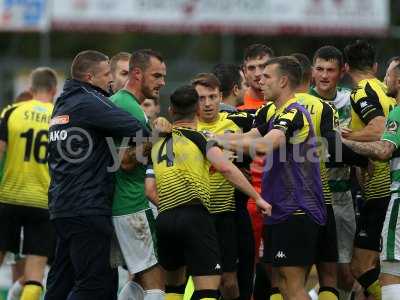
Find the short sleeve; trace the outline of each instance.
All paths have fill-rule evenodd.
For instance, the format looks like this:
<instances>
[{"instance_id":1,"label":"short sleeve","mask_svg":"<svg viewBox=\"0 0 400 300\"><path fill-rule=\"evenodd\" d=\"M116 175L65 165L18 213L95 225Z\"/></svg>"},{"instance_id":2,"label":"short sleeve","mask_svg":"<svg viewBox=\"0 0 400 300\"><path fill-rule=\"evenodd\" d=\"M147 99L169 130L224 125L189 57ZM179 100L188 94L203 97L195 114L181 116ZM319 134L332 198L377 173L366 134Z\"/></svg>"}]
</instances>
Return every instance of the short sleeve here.
<instances>
[{"instance_id":1,"label":"short sleeve","mask_svg":"<svg viewBox=\"0 0 400 300\"><path fill-rule=\"evenodd\" d=\"M400 107L395 107L389 114L386 123L385 130L381 139L384 140L388 141L392 143L397 147L395 148L399 148L400 144Z\"/></svg>"},{"instance_id":2,"label":"short sleeve","mask_svg":"<svg viewBox=\"0 0 400 300\"><path fill-rule=\"evenodd\" d=\"M274 121L273 126L274 127L271 128L280 130L284 132L287 139L293 137L295 132L301 130L304 126L304 122L303 115L299 110L295 109L292 109L279 115Z\"/></svg>"},{"instance_id":3,"label":"short sleeve","mask_svg":"<svg viewBox=\"0 0 400 300\"><path fill-rule=\"evenodd\" d=\"M10 117L12 112L18 107L14 106L11 106L13 107L8 107L4 110L3 111L1 115L2 117L0 120L0 140L8 142L8 121Z\"/></svg>"},{"instance_id":4,"label":"short sleeve","mask_svg":"<svg viewBox=\"0 0 400 300\"><path fill-rule=\"evenodd\" d=\"M235 113L230 113L227 118L233 122L245 132L246 132L250 131L253 126L254 121L254 117L250 114L246 112L239 112Z\"/></svg>"},{"instance_id":5,"label":"short sleeve","mask_svg":"<svg viewBox=\"0 0 400 300\"><path fill-rule=\"evenodd\" d=\"M380 103L378 95L368 82L364 88L358 88L352 91L350 98L352 107L355 113L357 114L364 124L368 124L371 120L378 116L385 116L382 107Z\"/></svg>"}]
</instances>

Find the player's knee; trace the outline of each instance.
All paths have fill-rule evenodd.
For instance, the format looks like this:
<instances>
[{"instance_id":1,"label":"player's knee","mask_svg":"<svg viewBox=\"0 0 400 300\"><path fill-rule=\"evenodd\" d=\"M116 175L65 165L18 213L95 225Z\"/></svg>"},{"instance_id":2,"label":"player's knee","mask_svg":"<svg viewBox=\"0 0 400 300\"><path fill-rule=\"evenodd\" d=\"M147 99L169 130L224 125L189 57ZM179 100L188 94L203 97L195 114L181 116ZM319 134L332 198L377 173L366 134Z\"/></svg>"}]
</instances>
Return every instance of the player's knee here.
<instances>
[{"instance_id":1,"label":"player's knee","mask_svg":"<svg viewBox=\"0 0 400 300\"><path fill-rule=\"evenodd\" d=\"M235 279L223 280L222 280L220 289L223 297L223 299L235 299L239 297L239 289L238 284L236 278Z\"/></svg>"},{"instance_id":2,"label":"player's knee","mask_svg":"<svg viewBox=\"0 0 400 300\"><path fill-rule=\"evenodd\" d=\"M343 290L350 290L353 288L354 282L354 278L349 269L347 272L341 272L339 273L338 282L338 287Z\"/></svg>"},{"instance_id":3,"label":"player's knee","mask_svg":"<svg viewBox=\"0 0 400 300\"><path fill-rule=\"evenodd\" d=\"M353 277L357 278L363 274L363 271L360 263L358 259L353 257L353 258L350 265L350 270Z\"/></svg>"}]
</instances>

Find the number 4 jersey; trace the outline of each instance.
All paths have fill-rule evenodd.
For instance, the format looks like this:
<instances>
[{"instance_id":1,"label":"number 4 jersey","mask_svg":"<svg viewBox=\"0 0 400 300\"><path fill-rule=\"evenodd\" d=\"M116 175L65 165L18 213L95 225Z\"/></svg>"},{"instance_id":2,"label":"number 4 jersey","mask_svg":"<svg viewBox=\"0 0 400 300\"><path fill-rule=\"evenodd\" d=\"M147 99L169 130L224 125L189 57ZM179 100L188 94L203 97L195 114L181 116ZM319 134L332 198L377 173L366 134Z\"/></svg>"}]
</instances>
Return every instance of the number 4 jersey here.
<instances>
[{"instance_id":1,"label":"number 4 jersey","mask_svg":"<svg viewBox=\"0 0 400 300\"><path fill-rule=\"evenodd\" d=\"M4 164L3 175L0 184L0 202L4 203L41 208L48 208L48 204L49 172L47 162L47 152L49 123L54 105L50 103L46 103L36 100L29 100L12 105L6 108L2 113L2 117L0 125L0 140L7 142L7 153Z\"/></svg>"}]
</instances>

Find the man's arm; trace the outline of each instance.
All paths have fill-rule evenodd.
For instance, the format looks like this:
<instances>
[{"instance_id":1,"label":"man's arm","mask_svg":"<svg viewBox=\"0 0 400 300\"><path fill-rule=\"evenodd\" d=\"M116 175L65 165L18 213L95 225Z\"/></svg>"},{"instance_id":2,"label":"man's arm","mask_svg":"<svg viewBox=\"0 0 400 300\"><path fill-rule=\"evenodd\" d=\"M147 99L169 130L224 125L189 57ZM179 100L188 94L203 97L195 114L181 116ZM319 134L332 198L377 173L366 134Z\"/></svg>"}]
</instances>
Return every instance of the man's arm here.
<instances>
[{"instance_id":1,"label":"man's arm","mask_svg":"<svg viewBox=\"0 0 400 300\"><path fill-rule=\"evenodd\" d=\"M127 112L119 108L113 103L110 100L102 98L96 98L82 104L82 109L86 112L82 122L89 127L102 131L106 136L123 138L124 137L134 137L141 133L145 137L149 136L149 130Z\"/></svg>"},{"instance_id":2,"label":"man's arm","mask_svg":"<svg viewBox=\"0 0 400 300\"><path fill-rule=\"evenodd\" d=\"M253 141L254 146L254 150L256 154L261 155L268 155L274 150L278 148L286 143L286 137L285 133L281 130L277 129L272 129L268 134L263 137L257 139ZM251 148L250 151L252 150Z\"/></svg>"},{"instance_id":3,"label":"man's arm","mask_svg":"<svg viewBox=\"0 0 400 300\"><path fill-rule=\"evenodd\" d=\"M257 193L253 187L238 168L229 160L226 157L223 152L219 147L214 146L207 149L207 158L211 163L214 168L224 176L233 186L237 188L250 197L256 200L257 205L266 215L271 215L271 205L267 202Z\"/></svg>"},{"instance_id":4,"label":"man's arm","mask_svg":"<svg viewBox=\"0 0 400 300\"><path fill-rule=\"evenodd\" d=\"M260 132L257 128L254 128L249 131L241 134L239 133L236 134L232 133L216 136L214 138L218 143L220 145L224 148L234 152L238 152L242 151L246 154L250 153L250 149L254 142L257 138L261 138L262 136Z\"/></svg>"},{"instance_id":5,"label":"man's arm","mask_svg":"<svg viewBox=\"0 0 400 300\"><path fill-rule=\"evenodd\" d=\"M5 152L6 152L7 144L5 141L1 140L0 141L0 170L1 172L1 168L3 164L3 160Z\"/></svg>"},{"instance_id":6,"label":"man's arm","mask_svg":"<svg viewBox=\"0 0 400 300\"><path fill-rule=\"evenodd\" d=\"M396 148L393 143L385 140L372 142L360 142L343 139L343 142L356 152L361 155L369 157L373 159L382 160L388 160L392 155Z\"/></svg>"},{"instance_id":7,"label":"man's arm","mask_svg":"<svg viewBox=\"0 0 400 300\"><path fill-rule=\"evenodd\" d=\"M148 158L150 154L151 150L152 144L147 142L142 143L144 144L140 144L135 147L129 147L125 149L120 149L121 152L122 150L121 169L128 172L133 170L139 165L146 165L148 162Z\"/></svg>"},{"instance_id":8,"label":"man's arm","mask_svg":"<svg viewBox=\"0 0 400 300\"><path fill-rule=\"evenodd\" d=\"M345 139L357 141L362 142L379 141L381 137L385 127L385 117L383 116L377 116L375 117L369 121L366 126L362 129L354 132L352 131L345 131L341 134Z\"/></svg>"},{"instance_id":9,"label":"man's arm","mask_svg":"<svg viewBox=\"0 0 400 300\"><path fill-rule=\"evenodd\" d=\"M380 102L380 98L371 85L368 82L365 87L356 89L351 93L350 100L352 109L366 126L364 128L356 132L348 131L343 132L342 136L346 139L363 142L379 141L385 128L385 116L383 108Z\"/></svg>"},{"instance_id":10,"label":"man's arm","mask_svg":"<svg viewBox=\"0 0 400 300\"><path fill-rule=\"evenodd\" d=\"M146 196L154 205L158 207L159 201L158 193L156 184L156 180L154 172L152 165L149 165L146 171L145 184L145 192Z\"/></svg>"}]
</instances>

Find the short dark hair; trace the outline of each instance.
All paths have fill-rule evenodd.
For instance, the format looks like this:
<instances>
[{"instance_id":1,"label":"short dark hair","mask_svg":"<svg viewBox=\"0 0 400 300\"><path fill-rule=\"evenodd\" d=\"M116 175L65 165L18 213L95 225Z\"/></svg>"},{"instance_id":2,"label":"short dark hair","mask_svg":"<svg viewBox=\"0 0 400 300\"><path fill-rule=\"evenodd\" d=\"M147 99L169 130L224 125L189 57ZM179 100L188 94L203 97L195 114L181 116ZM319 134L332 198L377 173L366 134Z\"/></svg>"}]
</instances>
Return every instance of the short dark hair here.
<instances>
[{"instance_id":1,"label":"short dark hair","mask_svg":"<svg viewBox=\"0 0 400 300\"><path fill-rule=\"evenodd\" d=\"M97 67L99 63L105 61L109 61L109 57L99 51L93 50L86 50L77 54L73 60L71 67L71 76L73 79L82 80L84 79L84 75L90 72L93 72Z\"/></svg>"},{"instance_id":2,"label":"short dark hair","mask_svg":"<svg viewBox=\"0 0 400 300\"><path fill-rule=\"evenodd\" d=\"M224 98L227 97L231 94L232 90L234 87L236 85L240 87L242 79L241 75L240 74L240 67L234 64L227 64L222 63L215 65L212 70L212 73L217 77L220 82L220 91L221 91Z\"/></svg>"},{"instance_id":3,"label":"short dark hair","mask_svg":"<svg viewBox=\"0 0 400 300\"><path fill-rule=\"evenodd\" d=\"M50 91L57 88L57 76L56 72L52 69L47 67L40 67L35 69L34 69L31 74L31 91L34 93L40 91Z\"/></svg>"},{"instance_id":4,"label":"short dark hair","mask_svg":"<svg viewBox=\"0 0 400 300\"><path fill-rule=\"evenodd\" d=\"M246 61L250 59L258 58L258 57L267 55L271 57L272 59L274 56L274 51L269 47L263 44L260 44L256 43L258 44L253 44L248 46L244 51L244 54L243 61Z\"/></svg>"},{"instance_id":5,"label":"short dark hair","mask_svg":"<svg viewBox=\"0 0 400 300\"><path fill-rule=\"evenodd\" d=\"M315 64L317 58L323 59L327 61L336 61L338 64L339 68L342 68L344 64L344 60L342 52L337 48L333 46L327 45L318 49L315 53L313 59L313 63Z\"/></svg>"},{"instance_id":6,"label":"short dark hair","mask_svg":"<svg viewBox=\"0 0 400 300\"><path fill-rule=\"evenodd\" d=\"M214 89L216 88L220 89L221 85L221 84L218 78L212 73L199 73L192 79L191 83L193 86L200 85L210 88Z\"/></svg>"},{"instance_id":7,"label":"short dark hair","mask_svg":"<svg viewBox=\"0 0 400 300\"><path fill-rule=\"evenodd\" d=\"M198 94L193 85L184 85L175 90L170 97L170 105L174 113L173 120L175 121L185 119L193 119L196 115L199 98Z\"/></svg>"},{"instance_id":8,"label":"short dark hair","mask_svg":"<svg viewBox=\"0 0 400 300\"><path fill-rule=\"evenodd\" d=\"M129 72L131 72L134 68L138 68L144 71L148 68L150 61L151 57L158 59L161 63L162 61L163 64L164 60L161 54L151 49L141 49L136 51L135 51L131 54L129 62Z\"/></svg>"},{"instance_id":9,"label":"short dark hair","mask_svg":"<svg viewBox=\"0 0 400 300\"><path fill-rule=\"evenodd\" d=\"M266 63L266 66L275 64L278 65L279 71L281 74L287 76L289 80L290 85L292 88L296 88L301 82L302 76L302 69L300 63L294 58L290 56L281 56L279 57L273 58Z\"/></svg>"},{"instance_id":10,"label":"short dark hair","mask_svg":"<svg viewBox=\"0 0 400 300\"><path fill-rule=\"evenodd\" d=\"M117 65L118 62L122 60L125 61L129 61L131 56L131 54L127 52L119 52L110 59L110 64L111 72L114 73L116 69Z\"/></svg>"},{"instance_id":11,"label":"short dark hair","mask_svg":"<svg viewBox=\"0 0 400 300\"><path fill-rule=\"evenodd\" d=\"M344 49L344 53L345 59L351 69L362 71L364 71L372 69L374 64L376 61L376 53L374 47L366 41L362 40L358 40L351 44L347 45Z\"/></svg>"},{"instance_id":12,"label":"short dark hair","mask_svg":"<svg viewBox=\"0 0 400 300\"><path fill-rule=\"evenodd\" d=\"M302 69L302 83L309 83L311 79L312 75L312 67L311 62L307 56L305 54L301 53L294 53L290 55L292 56L298 60Z\"/></svg>"}]
</instances>

